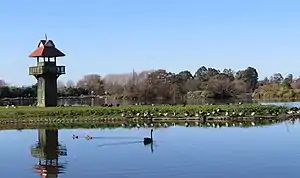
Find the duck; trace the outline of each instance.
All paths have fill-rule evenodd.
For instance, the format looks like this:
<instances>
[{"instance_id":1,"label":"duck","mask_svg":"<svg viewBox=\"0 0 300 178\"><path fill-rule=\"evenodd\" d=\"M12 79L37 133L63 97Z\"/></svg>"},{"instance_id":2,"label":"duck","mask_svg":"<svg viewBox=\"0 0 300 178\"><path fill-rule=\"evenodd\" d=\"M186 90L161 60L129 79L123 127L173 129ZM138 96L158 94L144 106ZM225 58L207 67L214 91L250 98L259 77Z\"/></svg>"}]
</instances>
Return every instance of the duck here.
<instances>
[{"instance_id":1,"label":"duck","mask_svg":"<svg viewBox=\"0 0 300 178\"><path fill-rule=\"evenodd\" d=\"M85 138L88 140L92 139L92 137L88 135L87 134Z\"/></svg>"},{"instance_id":2,"label":"duck","mask_svg":"<svg viewBox=\"0 0 300 178\"><path fill-rule=\"evenodd\" d=\"M153 129L151 129L150 134L151 135L149 139L149 137L145 137L144 140L144 145L147 145L153 143Z\"/></svg>"},{"instance_id":3,"label":"duck","mask_svg":"<svg viewBox=\"0 0 300 178\"><path fill-rule=\"evenodd\" d=\"M74 133L72 137L74 139L78 139L78 135L77 137Z\"/></svg>"}]
</instances>

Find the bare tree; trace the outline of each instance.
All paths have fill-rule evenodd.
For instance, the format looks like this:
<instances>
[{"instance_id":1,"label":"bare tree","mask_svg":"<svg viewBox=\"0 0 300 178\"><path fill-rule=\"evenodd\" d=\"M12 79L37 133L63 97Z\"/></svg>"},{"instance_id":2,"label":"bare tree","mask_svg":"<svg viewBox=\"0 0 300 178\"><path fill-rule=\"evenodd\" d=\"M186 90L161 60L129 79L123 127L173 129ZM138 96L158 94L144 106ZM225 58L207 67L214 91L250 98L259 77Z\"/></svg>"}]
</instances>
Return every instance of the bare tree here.
<instances>
[{"instance_id":1,"label":"bare tree","mask_svg":"<svg viewBox=\"0 0 300 178\"><path fill-rule=\"evenodd\" d=\"M6 85L6 82L4 80L0 79L0 87L2 87Z\"/></svg>"},{"instance_id":2,"label":"bare tree","mask_svg":"<svg viewBox=\"0 0 300 178\"><path fill-rule=\"evenodd\" d=\"M92 95L93 94L102 95L105 93L104 88L104 82L101 77L100 75L96 74L89 74L91 75L86 75L81 79L78 81L77 86L78 87L83 88L90 91Z\"/></svg>"}]
</instances>

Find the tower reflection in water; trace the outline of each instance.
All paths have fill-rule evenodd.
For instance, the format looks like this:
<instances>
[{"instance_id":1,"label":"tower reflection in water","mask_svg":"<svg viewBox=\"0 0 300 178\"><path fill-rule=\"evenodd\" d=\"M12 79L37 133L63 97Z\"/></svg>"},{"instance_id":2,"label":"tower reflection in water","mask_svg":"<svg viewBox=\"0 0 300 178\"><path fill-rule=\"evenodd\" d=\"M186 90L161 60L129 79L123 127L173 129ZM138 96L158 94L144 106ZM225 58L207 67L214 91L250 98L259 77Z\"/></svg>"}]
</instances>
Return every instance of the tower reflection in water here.
<instances>
[{"instance_id":1,"label":"tower reflection in water","mask_svg":"<svg viewBox=\"0 0 300 178\"><path fill-rule=\"evenodd\" d=\"M62 162L63 163L59 162L59 158L62 156L66 156L67 155L67 151L66 146L61 145L58 140L58 130L53 130L39 129L38 132L38 141L36 145L31 146L31 155L36 158L38 158L38 164L34 165L34 168L39 175L43 178L57 178L59 174L64 173L65 167L66 167L66 163Z\"/></svg>"}]
</instances>

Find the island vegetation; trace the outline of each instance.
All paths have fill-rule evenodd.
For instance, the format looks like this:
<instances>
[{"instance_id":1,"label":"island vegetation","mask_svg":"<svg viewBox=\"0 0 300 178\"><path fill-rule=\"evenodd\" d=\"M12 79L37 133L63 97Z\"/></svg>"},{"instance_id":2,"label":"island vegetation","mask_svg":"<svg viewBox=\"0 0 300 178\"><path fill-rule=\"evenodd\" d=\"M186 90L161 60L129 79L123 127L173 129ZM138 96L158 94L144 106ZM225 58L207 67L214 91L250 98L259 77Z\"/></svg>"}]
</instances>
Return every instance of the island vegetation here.
<instances>
[{"instance_id":1,"label":"island vegetation","mask_svg":"<svg viewBox=\"0 0 300 178\"><path fill-rule=\"evenodd\" d=\"M292 73L284 78L279 72L270 77L263 80L258 80L258 73L256 69L252 67L248 67L243 70L235 71L231 69L225 69L221 71L218 69L202 66L193 74L187 70L176 73L169 72L163 69L147 71L138 73L134 71L130 74L110 75L103 77L97 74L86 75L76 83L72 81L64 83L58 81L58 93L59 97L99 96L113 97L118 99L122 99L142 101L148 101L160 99L163 100L182 100L188 98L208 98L221 99L251 96L256 99L296 99L300 98L300 79L294 79ZM6 84L4 80L0 80L0 98L31 98L37 96L36 84L31 86L25 86L17 87Z\"/></svg>"},{"instance_id":2,"label":"island vegetation","mask_svg":"<svg viewBox=\"0 0 300 178\"><path fill-rule=\"evenodd\" d=\"M227 105L156 105L143 105L123 106L101 107L93 106L95 107L87 106L59 107L46 107L48 108L21 106L19 107L12 106L8 107L0 107L0 119L6 119L15 118L19 119L26 118L32 119L33 118L45 118L49 117L64 118L78 118L82 117L89 118L121 118L169 118L196 117L210 117L214 116L229 117L236 117L253 116L257 117L268 116L276 116L287 113L288 109L287 107L270 105L250 104L229 104Z\"/></svg>"},{"instance_id":3,"label":"island vegetation","mask_svg":"<svg viewBox=\"0 0 300 178\"><path fill-rule=\"evenodd\" d=\"M54 107L45 108L24 106L17 107L13 106L7 107L0 107L0 130L12 128L22 129L27 128L42 128L40 127L50 128L88 127L138 127L167 127L173 125L198 126L211 127L233 126L242 127L271 124L294 118L299 112L299 108L289 108L281 106L253 104L230 104L226 105L186 105L148 105L108 107L94 106L96 107L86 106Z\"/></svg>"}]
</instances>

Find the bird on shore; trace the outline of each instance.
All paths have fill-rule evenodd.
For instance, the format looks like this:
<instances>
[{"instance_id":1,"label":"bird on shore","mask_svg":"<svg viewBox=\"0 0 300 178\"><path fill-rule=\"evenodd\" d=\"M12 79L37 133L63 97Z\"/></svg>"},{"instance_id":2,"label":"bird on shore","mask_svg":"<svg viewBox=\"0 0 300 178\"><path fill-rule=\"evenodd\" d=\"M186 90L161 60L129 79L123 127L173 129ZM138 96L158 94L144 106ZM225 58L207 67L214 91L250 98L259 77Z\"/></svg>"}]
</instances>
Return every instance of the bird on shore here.
<instances>
[{"instance_id":1,"label":"bird on shore","mask_svg":"<svg viewBox=\"0 0 300 178\"><path fill-rule=\"evenodd\" d=\"M150 134L150 139L149 137L145 137L144 140L144 145L147 145L153 143L153 129L151 129Z\"/></svg>"}]
</instances>

